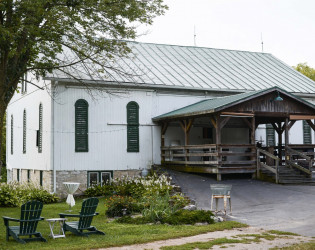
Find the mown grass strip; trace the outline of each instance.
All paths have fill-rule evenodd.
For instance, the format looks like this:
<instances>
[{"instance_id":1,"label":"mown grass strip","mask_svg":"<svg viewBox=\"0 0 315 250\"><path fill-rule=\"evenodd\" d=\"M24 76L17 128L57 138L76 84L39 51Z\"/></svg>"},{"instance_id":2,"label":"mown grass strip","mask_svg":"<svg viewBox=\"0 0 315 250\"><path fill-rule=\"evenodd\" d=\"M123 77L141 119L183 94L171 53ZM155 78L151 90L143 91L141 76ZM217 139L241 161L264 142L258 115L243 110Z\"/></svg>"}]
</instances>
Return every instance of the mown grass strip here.
<instances>
[{"instance_id":1,"label":"mown grass strip","mask_svg":"<svg viewBox=\"0 0 315 250\"><path fill-rule=\"evenodd\" d=\"M113 222L108 222L105 212L104 199L101 199L97 210L101 215L94 217L92 224L94 226L107 234L105 236L97 235L92 235L89 237L79 237L69 233L66 234L66 238L59 238L54 240L49 237L49 229L48 222L44 221L38 224L37 231L41 232L48 241L47 243L35 242L28 243L27 245L19 244L11 238L8 243L5 239L5 228L3 222L0 225L0 249L70 249L82 249L101 248L152 242L152 241L189 236L228 229L246 227L247 225L241 223L230 221L209 225L198 226L184 225L173 226L167 225L139 225L121 224ZM60 203L44 205L42 216L46 218L54 218L59 217L58 213L63 213L69 209L68 205L64 202ZM20 217L20 208L0 208L0 215L18 218ZM73 207L73 214L77 214L81 208L82 200L78 199L77 198L75 207ZM13 223L9 225L18 225Z\"/></svg>"}]
</instances>

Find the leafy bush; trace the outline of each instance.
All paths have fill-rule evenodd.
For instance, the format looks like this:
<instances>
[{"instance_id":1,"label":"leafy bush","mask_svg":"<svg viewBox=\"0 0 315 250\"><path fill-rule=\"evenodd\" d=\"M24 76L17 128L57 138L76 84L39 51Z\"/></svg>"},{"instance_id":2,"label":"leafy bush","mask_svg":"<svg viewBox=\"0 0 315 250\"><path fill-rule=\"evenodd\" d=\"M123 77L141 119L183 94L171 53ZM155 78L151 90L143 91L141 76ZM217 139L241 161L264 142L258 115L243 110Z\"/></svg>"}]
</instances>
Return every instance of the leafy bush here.
<instances>
[{"instance_id":1,"label":"leafy bush","mask_svg":"<svg viewBox=\"0 0 315 250\"><path fill-rule=\"evenodd\" d=\"M102 196L106 196L106 197L110 196L114 194L124 196L130 196L136 199L140 199L144 196L149 196L152 194L158 194L163 195L170 192L173 188L169 180L166 176L162 175L158 177L157 175L153 175L148 177L128 177L124 176L120 179L116 178L111 183L101 186L99 185L88 188L84 193L89 197Z\"/></svg>"},{"instance_id":2,"label":"leafy bush","mask_svg":"<svg viewBox=\"0 0 315 250\"><path fill-rule=\"evenodd\" d=\"M162 223L166 223L172 225L190 224L203 223L213 224L214 222L213 217L212 219L213 213L212 215L211 211L199 210L190 211L188 210L179 210L177 211L171 215L163 218Z\"/></svg>"},{"instance_id":3,"label":"leafy bush","mask_svg":"<svg viewBox=\"0 0 315 250\"><path fill-rule=\"evenodd\" d=\"M184 207L190 204L190 202L189 198L188 198L184 196L182 195L184 194L178 193L176 194L172 196L171 196L169 201L170 205L175 207L179 209Z\"/></svg>"},{"instance_id":4,"label":"leafy bush","mask_svg":"<svg viewBox=\"0 0 315 250\"><path fill-rule=\"evenodd\" d=\"M95 185L86 189L85 191L85 195L89 197L94 197L103 196L107 197L113 195L114 191L113 185L109 184L107 185L102 185L104 186L99 185Z\"/></svg>"},{"instance_id":5,"label":"leafy bush","mask_svg":"<svg viewBox=\"0 0 315 250\"><path fill-rule=\"evenodd\" d=\"M209 211L199 210L192 211L186 210L179 210L175 212L166 216L162 216L159 220L156 220L152 221L150 217L137 217L133 218L129 216L125 216L120 218L116 220L118 223L135 224L143 224L160 222L164 224L164 223L172 225L188 225L188 224L192 225L198 223L205 223L212 224L215 222L212 218L213 214Z\"/></svg>"},{"instance_id":6,"label":"leafy bush","mask_svg":"<svg viewBox=\"0 0 315 250\"><path fill-rule=\"evenodd\" d=\"M22 203L20 198L18 186L16 183L8 184L4 183L0 183L0 206L3 207L14 207L18 206Z\"/></svg>"},{"instance_id":7,"label":"leafy bush","mask_svg":"<svg viewBox=\"0 0 315 250\"><path fill-rule=\"evenodd\" d=\"M136 200L131 197L125 196L115 195L107 199L105 204L107 207L106 215L110 217L114 217L118 216L129 215L134 212L139 212L141 209L139 205Z\"/></svg>"},{"instance_id":8,"label":"leafy bush","mask_svg":"<svg viewBox=\"0 0 315 250\"><path fill-rule=\"evenodd\" d=\"M0 207L15 207L19 206L29 200L36 200L40 201L44 203L52 203L57 202L59 198L53 194L51 194L40 186L30 183L21 184L19 183L13 182L8 184L4 183L0 183Z\"/></svg>"}]
</instances>

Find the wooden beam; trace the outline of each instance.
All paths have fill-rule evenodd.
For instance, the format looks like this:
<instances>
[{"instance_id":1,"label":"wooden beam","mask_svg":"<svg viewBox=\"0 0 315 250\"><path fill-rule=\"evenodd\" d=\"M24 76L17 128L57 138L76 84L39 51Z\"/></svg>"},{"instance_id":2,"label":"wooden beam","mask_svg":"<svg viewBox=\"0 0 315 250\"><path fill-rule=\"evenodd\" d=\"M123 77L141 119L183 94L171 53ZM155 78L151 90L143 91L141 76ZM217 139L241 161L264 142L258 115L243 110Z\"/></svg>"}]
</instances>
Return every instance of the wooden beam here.
<instances>
[{"instance_id":1,"label":"wooden beam","mask_svg":"<svg viewBox=\"0 0 315 250\"><path fill-rule=\"evenodd\" d=\"M216 127L217 129L217 124L215 118L214 120L213 116L210 117L211 122L215 129Z\"/></svg>"},{"instance_id":2,"label":"wooden beam","mask_svg":"<svg viewBox=\"0 0 315 250\"><path fill-rule=\"evenodd\" d=\"M220 123L220 130L224 127L231 117L225 117Z\"/></svg>"},{"instance_id":3,"label":"wooden beam","mask_svg":"<svg viewBox=\"0 0 315 250\"><path fill-rule=\"evenodd\" d=\"M168 127L169 122L168 124L168 122L164 122L161 127L161 134L164 135L165 134Z\"/></svg>"},{"instance_id":4,"label":"wooden beam","mask_svg":"<svg viewBox=\"0 0 315 250\"><path fill-rule=\"evenodd\" d=\"M244 117L242 118L245 123L246 123L249 128L253 127L252 126L252 125L248 120L246 117Z\"/></svg>"},{"instance_id":5,"label":"wooden beam","mask_svg":"<svg viewBox=\"0 0 315 250\"><path fill-rule=\"evenodd\" d=\"M314 123L310 120L306 120L306 121L313 130L315 131L315 127Z\"/></svg>"},{"instance_id":6,"label":"wooden beam","mask_svg":"<svg viewBox=\"0 0 315 250\"><path fill-rule=\"evenodd\" d=\"M186 121L185 120L183 121L179 121L180 125L184 132L186 132Z\"/></svg>"},{"instance_id":7,"label":"wooden beam","mask_svg":"<svg viewBox=\"0 0 315 250\"><path fill-rule=\"evenodd\" d=\"M296 121L297 120L293 120L289 122L291 123L288 124L288 130L290 130L295 123Z\"/></svg>"},{"instance_id":8,"label":"wooden beam","mask_svg":"<svg viewBox=\"0 0 315 250\"><path fill-rule=\"evenodd\" d=\"M221 112L221 115L224 116L235 116L240 117L238 116L248 117L252 117L255 115L252 113L246 113L230 112Z\"/></svg>"},{"instance_id":9,"label":"wooden beam","mask_svg":"<svg viewBox=\"0 0 315 250\"><path fill-rule=\"evenodd\" d=\"M271 123L271 124L278 134L282 134L281 129L281 125L279 126L278 124L278 127L276 123Z\"/></svg>"},{"instance_id":10,"label":"wooden beam","mask_svg":"<svg viewBox=\"0 0 315 250\"><path fill-rule=\"evenodd\" d=\"M193 119L189 119L186 129L188 131L185 131L189 133L190 130L192 126L194 120Z\"/></svg>"},{"instance_id":11,"label":"wooden beam","mask_svg":"<svg viewBox=\"0 0 315 250\"><path fill-rule=\"evenodd\" d=\"M290 120L308 120L315 119L315 115L290 115Z\"/></svg>"}]
</instances>

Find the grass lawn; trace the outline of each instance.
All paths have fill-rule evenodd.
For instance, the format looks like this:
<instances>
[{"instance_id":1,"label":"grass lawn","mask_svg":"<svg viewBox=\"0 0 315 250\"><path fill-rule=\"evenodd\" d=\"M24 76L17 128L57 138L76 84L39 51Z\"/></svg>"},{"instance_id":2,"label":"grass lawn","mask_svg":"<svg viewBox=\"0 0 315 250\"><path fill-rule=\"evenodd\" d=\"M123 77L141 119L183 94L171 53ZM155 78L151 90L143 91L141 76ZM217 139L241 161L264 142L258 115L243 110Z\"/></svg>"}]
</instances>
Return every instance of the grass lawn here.
<instances>
[{"instance_id":1,"label":"grass lawn","mask_svg":"<svg viewBox=\"0 0 315 250\"><path fill-rule=\"evenodd\" d=\"M82 237L76 236L67 231L66 238L61 238L53 239L48 236L50 232L48 222L44 221L39 222L37 229L47 240L47 243L39 242L31 242L26 245L18 243L11 237L8 243L5 239L5 227L3 221L0 224L0 249L86 249L108 247L126 245L140 243L144 243L159 240L195 235L208 232L247 226L245 224L229 221L231 222L224 222L211 225L199 226L181 225L183 226L157 225L138 225L120 224L113 222L108 222L105 213L104 199L101 199L97 210L100 214L93 219L92 225L98 228L97 229L106 233L106 236L98 235L92 235L88 237ZM59 217L58 213L63 213L69 209L68 205L64 202L61 203L44 205L42 216L46 219ZM16 218L20 218L20 208L0 208L0 215ZM72 209L74 214L78 213L81 208L82 200L77 199L75 205ZM10 225L17 225L13 222L10 222Z\"/></svg>"}]
</instances>

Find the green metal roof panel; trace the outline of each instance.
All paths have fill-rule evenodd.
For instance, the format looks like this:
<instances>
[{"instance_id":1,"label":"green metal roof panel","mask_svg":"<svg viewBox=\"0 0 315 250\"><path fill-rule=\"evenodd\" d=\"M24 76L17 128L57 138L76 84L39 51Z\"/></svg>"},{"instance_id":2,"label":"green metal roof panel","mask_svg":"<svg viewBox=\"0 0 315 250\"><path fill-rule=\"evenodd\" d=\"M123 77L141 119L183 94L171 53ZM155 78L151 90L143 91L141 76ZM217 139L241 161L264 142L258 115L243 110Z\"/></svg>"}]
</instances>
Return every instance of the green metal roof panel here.
<instances>
[{"instance_id":1,"label":"green metal roof panel","mask_svg":"<svg viewBox=\"0 0 315 250\"><path fill-rule=\"evenodd\" d=\"M199 89L208 90L257 91L277 86L291 93L315 93L315 82L300 73L272 55L268 53L230 50L188 46L169 45L133 42L126 42L133 52L129 58L116 58L115 62L108 62L106 71L107 77L102 79L96 74L92 74L93 79L113 83L133 83L143 86L147 85L151 86ZM86 69L83 64L82 68L78 67L77 72L69 72L78 79L91 80L91 72ZM70 77L66 74L56 70L53 74L54 78L65 79ZM97 72L97 65L93 65L94 72ZM125 72L129 74L120 73Z\"/></svg>"},{"instance_id":2,"label":"green metal roof panel","mask_svg":"<svg viewBox=\"0 0 315 250\"><path fill-rule=\"evenodd\" d=\"M315 106L311 103L288 92L284 90L277 87L270 88L256 91L252 91L234 95L204 100L176 110L161 115L153 118L152 121L157 121L167 119L178 118L176 117L194 116L199 115L207 113L213 113L219 111L240 101L245 101L254 97L270 92L275 91L279 91L279 93L283 93L294 98L315 109Z\"/></svg>"}]
</instances>

